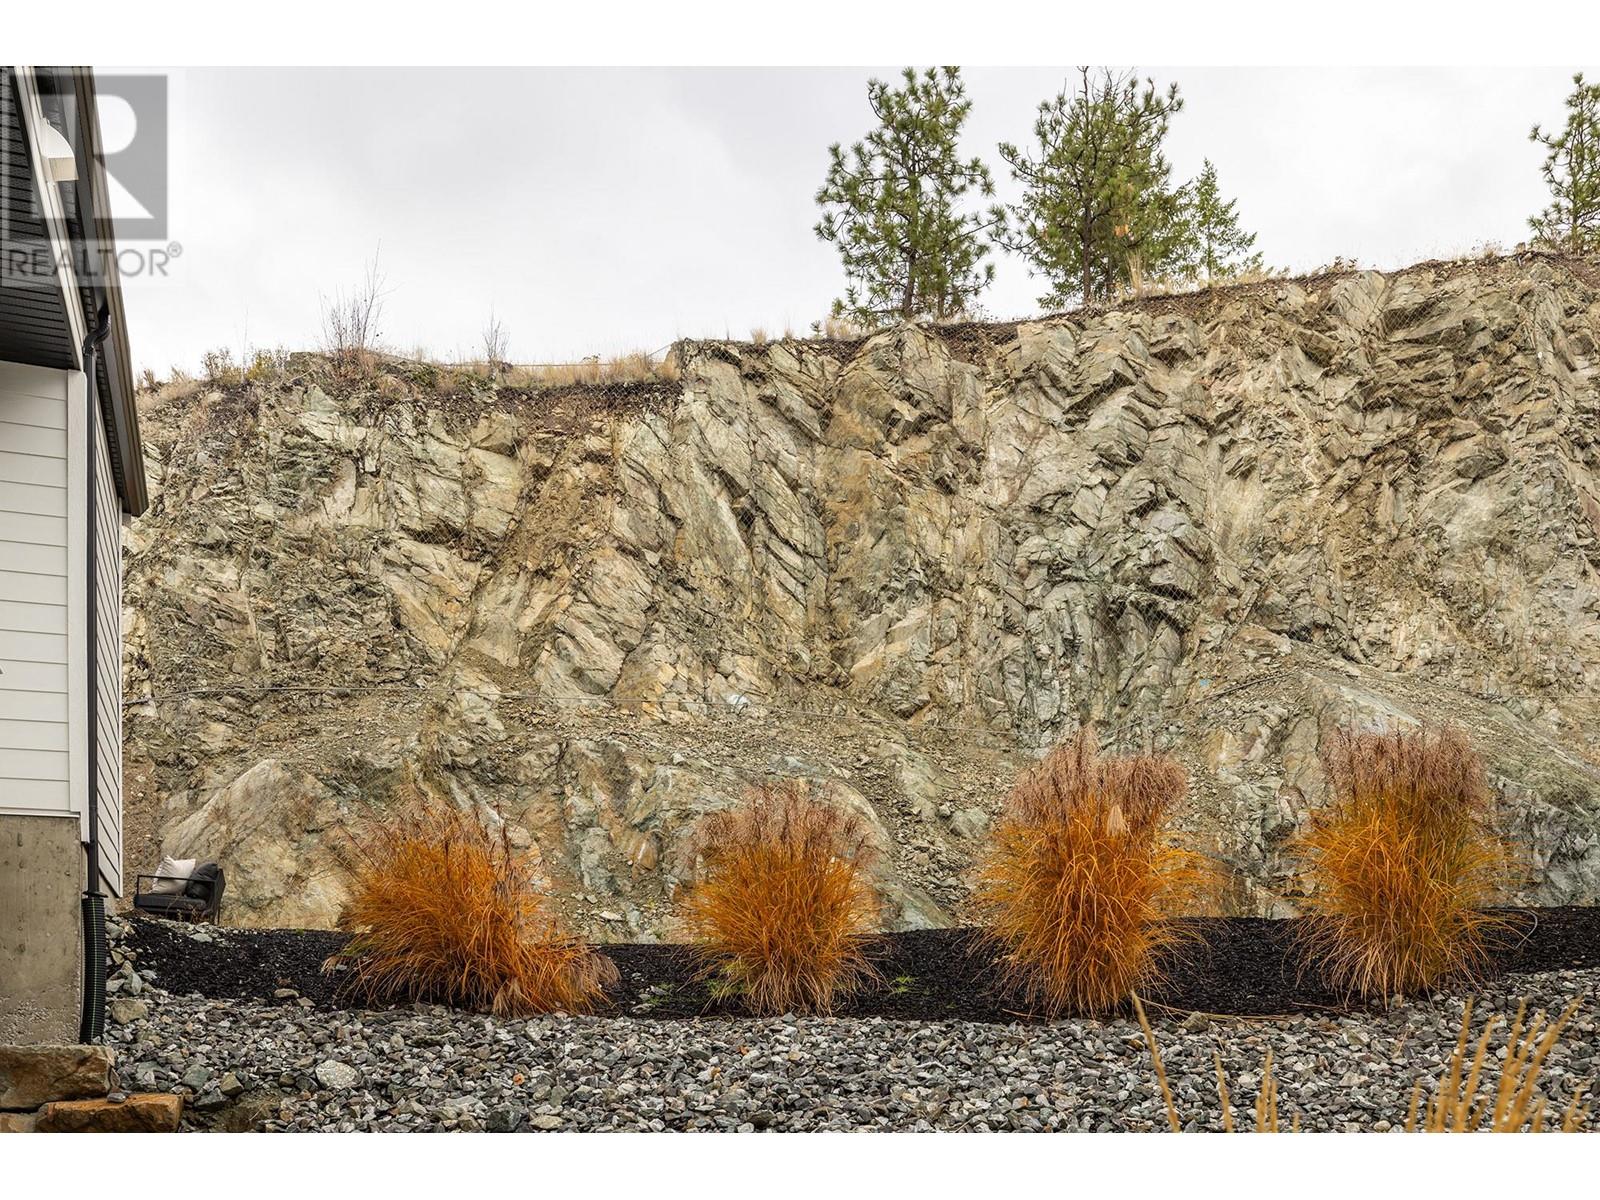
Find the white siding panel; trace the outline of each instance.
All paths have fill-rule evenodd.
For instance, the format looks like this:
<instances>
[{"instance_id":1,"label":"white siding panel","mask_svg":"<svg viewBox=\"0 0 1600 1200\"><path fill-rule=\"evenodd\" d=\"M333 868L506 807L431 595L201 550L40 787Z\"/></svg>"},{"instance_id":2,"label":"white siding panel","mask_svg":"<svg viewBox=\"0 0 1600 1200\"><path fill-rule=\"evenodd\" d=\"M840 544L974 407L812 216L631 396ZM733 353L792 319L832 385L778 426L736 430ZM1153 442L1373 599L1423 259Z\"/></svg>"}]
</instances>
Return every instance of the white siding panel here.
<instances>
[{"instance_id":1,"label":"white siding panel","mask_svg":"<svg viewBox=\"0 0 1600 1200\"><path fill-rule=\"evenodd\" d=\"M34 603L0 600L0 629L24 632L49 633L65 635L67 631L67 607L61 604Z\"/></svg>"},{"instance_id":2,"label":"white siding panel","mask_svg":"<svg viewBox=\"0 0 1600 1200\"><path fill-rule=\"evenodd\" d=\"M32 693L42 692L64 694L68 692L68 669L65 664L28 662L10 659L0 659L0 686L10 691Z\"/></svg>"},{"instance_id":3,"label":"white siding panel","mask_svg":"<svg viewBox=\"0 0 1600 1200\"><path fill-rule=\"evenodd\" d=\"M56 693L40 692L31 692L0 687L0 721L45 721L57 723L65 727L69 720L69 697L65 690Z\"/></svg>"},{"instance_id":4,"label":"white siding panel","mask_svg":"<svg viewBox=\"0 0 1600 1200\"><path fill-rule=\"evenodd\" d=\"M5 512L0 514L7 535L13 542L62 547L67 546L67 523L65 517L45 516L28 513Z\"/></svg>"},{"instance_id":5,"label":"white siding panel","mask_svg":"<svg viewBox=\"0 0 1600 1200\"><path fill-rule=\"evenodd\" d=\"M121 803L121 513L101 420L87 421L83 375L0 363L0 810L77 812L85 823L91 787L99 815L100 875L113 896L122 892ZM95 662L87 659L88 587L84 555L93 537L97 555L93 620L97 638ZM95 512L86 512L85 487L91 433L96 485ZM92 729L86 719L92 687L96 710ZM90 739L97 757L92 779L88 766Z\"/></svg>"},{"instance_id":6,"label":"white siding panel","mask_svg":"<svg viewBox=\"0 0 1600 1200\"><path fill-rule=\"evenodd\" d=\"M27 812L70 812L69 784L63 781L46 780L12 779L0 777L0 811L15 810Z\"/></svg>"},{"instance_id":7,"label":"white siding panel","mask_svg":"<svg viewBox=\"0 0 1600 1200\"><path fill-rule=\"evenodd\" d=\"M0 417L0 446L5 446L6 452L50 456L64 463L66 456L66 434L64 429L57 429L21 422L12 422ZM63 472L61 485L65 487L65 476Z\"/></svg>"},{"instance_id":8,"label":"white siding panel","mask_svg":"<svg viewBox=\"0 0 1600 1200\"><path fill-rule=\"evenodd\" d=\"M66 486L66 464L61 458L49 455L29 453L19 453L0 449L0 478L17 483L62 488Z\"/></svg>"},{"instance_id":9,"label":"white siding panel","mask_svg":"<svg viewBox=\"0 0 1600 1200\"><path fill-rule=\"evenodd\" d=\"M68 603L68 582L66 577L55 577L0 569L0 601L9 601L25 603L64 605Z\"/></svg>"},{"instance_id":10,"label":"white siding panel","mask_svg":"<svg viewBox=\"0 0 1600 1200\"><path fill-rule=\"evenodd\" d=\"M37 428L58 430L64 433L67 427L67 416L63 400L6 392L0 384L0 421Z\"/></svg>"},{"instance_id":11,"label":"white siding panel","mask_svg":"<svg viewBox=\"0 0 1600 1200\"><path fill-rule=\"evenodd\" d=\"M65 665L67 661L67 639L65 635L7 630L0 626L0 659Z\"/></svg>"},{"instance_id":12,"label":"white siding panel","mask_svg":"<svg viewBox=\"0 0 1600 1200\"><path fill-rule=\"evenodd\" d=\"M68 397L70 373L58 370L11 362L0 362L0 396L30 396L52 400L59 406L64 405ZM67 423L63 420L61 427L65 428Z\"/></svg>"},{"instance_id":13,"label":"white siding panel","mask_svg":"<svg viewBox=\"0 0 1600 1200\"><path fill-rule=\"evenodd\" d=\"M97 539L96 589L97 659L97 754L102 878L113 895L122 894L122 853L121 600L122 596L121 549L121 504L116 494L102 422L96 424L96 494L95 535Z\"/></svg>"},{"instance_id":14,"label":"white siding panel","mask_svg":"<svg viewBox=\"0 0 1600 1200\"><path fill-rule=\"evenodd\" d=\"M63 545L53 546L7 539L0 540L0 564L7 570L19 573L39 574L64 577L66 572L67 548Z\"/></svg>"},{"instance_id":15,"label":"white siding panel","mask_svg":"<svg viewBox=\"0 0 1600 1200\"><path fill-rule=\"evenodd\" d=\"M100 832L102 875L111 894L120 896L122 892L122 833L118 810L114 805L102 810Z\"/></svg>"},{"instance_id":16,"label":"white siding panel","mask_svg":"<svg viewBox=\"0 0 1600 1200\"><path fill-rule=\"evenodd\" d=\"M0 479L0 511L45 516L66 517L68 503L66 489Z\"/></svg>"},{"instance_id":17,"label":"white siding panel","mask_svg":"<svg viewBox=\"0 0 1600 1200\"><path fill-rule=\"evenodd\" d=\"M0 778L67 781L69 774L68 754L63 752L28 750L0 747Z\"/></svg>"},{"instance_id":18,"label":"white siding panel","mask_svg":"<svg viewBox=\"0 0 1600 1200\"><path fill-rule=\"evenodd\" d=\"M37 750L67 752L70 747L65 724L60 721L37 719L0 719L0 745L23 750Z\"/></svg>"},{"instance_id":19,"label":"white siding panel","mask_svg":"<svg viewBox=\"0 0 1600 1200\"><path fill-rule=\"evenodd\" d=\"M101 809L100 835L102 868L102 875L113 895L121 895L123 878L121 817L119 806L111 805ZM105 781L104 786L113 787L112 781ZM120 793L120 783L116 787Z\"/></svg>"},{"instance_id":20,"label":"white siding panel","mask_svg":"<svg viewBox=\"0 0 1600 1200\"><path fill-rule=\"evenodd\" d=\"M0 810L72 813L73 744L71 734L71 637L69 631L69 483L70 467L69 374L0 362Z\"/></svg>"}]
</instances>

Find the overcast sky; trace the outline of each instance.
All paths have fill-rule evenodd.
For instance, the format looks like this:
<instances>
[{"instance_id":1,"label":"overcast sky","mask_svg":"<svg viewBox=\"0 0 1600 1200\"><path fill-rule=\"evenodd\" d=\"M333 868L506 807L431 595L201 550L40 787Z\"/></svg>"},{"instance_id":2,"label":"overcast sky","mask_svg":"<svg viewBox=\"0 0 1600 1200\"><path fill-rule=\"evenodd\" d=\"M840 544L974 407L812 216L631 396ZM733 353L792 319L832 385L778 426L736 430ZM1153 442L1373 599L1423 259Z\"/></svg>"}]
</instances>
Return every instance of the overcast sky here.
<instances>
[{"instance_id":1,"label":"overcast sky","mask_svg":"<svg viewBox=\"0 0 1600 1200\"><path fill-rule=\"evenodd\" d=\"M166 278L129 278L126 305L135 362L163 374L174 364L193 370L208 347L314 347L319 339L319 297L353 284L379 246L387 287L382 340L396 351L475 356L491 308L508 329L514 361L558 361L662 346L680 336L803 331L843 288L835 250L812 234L829 143L858 139L871 124L864 82L899 68L863 69L184 69L171 72L171 239L183 248ZM1545 203L1531 123L1559 124L1572 69L1144 68L1160 84L1178 81L1187 105L1173 121L1168 145L1175 178L1191 177L1209 156L1269 264L1307 270L1341 255L1380 268L1525 238L1525 220ZM1027 141L1037 103L1059 90L1071 67L975 68L965 72L973 105L963 148L990 162L1002 200L1015 194L994 149L999 140ZM1001 318L1035 313L1042 286L1018 259L1003 255L984 307Z\"/></svg>"}]
</instances>

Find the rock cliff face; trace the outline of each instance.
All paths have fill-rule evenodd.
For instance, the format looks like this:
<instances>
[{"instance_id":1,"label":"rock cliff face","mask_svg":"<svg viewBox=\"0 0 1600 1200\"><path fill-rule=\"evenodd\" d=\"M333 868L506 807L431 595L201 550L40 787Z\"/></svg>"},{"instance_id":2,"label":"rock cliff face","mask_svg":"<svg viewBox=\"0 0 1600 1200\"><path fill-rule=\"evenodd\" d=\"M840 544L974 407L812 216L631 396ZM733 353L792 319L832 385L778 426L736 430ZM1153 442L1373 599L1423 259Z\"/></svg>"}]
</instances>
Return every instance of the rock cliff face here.
<instances>
[{"instance_id":1,"label":"rock cliff face","mask_svg":"<svg viewBox=\"0 0 1600 1200\"><path fill-rule=\"evenodd\" d=\"M1113 744L1171 750L1191 769L1188 833L1228 868L1236 911L1289 911L1296 890L1282 846L1323 792L1318 741L1332 722L1460 721L1490 761L1506 830L1530 849L1527 900L1593 902L1600 888L1600 272L1575 261L1524 258L1257 285L1012 326L900 327L862 342L682 343L679 380L591 389L448 391L414 363L352 388L302 356L277 380L220 390L167 387L144 401L155 505L132 529L127 562L129 861L147 870L160 850L220 858L228 868L230 921L255 924L328 924L342 894L329 851L334 839L404 785L499 809L583 930L612 939L666 935L688 824L764 776L803 775L874 822L892 925L959 920L967 869L1013 772L1087 719Z\"/></svg>"}]
</instances>

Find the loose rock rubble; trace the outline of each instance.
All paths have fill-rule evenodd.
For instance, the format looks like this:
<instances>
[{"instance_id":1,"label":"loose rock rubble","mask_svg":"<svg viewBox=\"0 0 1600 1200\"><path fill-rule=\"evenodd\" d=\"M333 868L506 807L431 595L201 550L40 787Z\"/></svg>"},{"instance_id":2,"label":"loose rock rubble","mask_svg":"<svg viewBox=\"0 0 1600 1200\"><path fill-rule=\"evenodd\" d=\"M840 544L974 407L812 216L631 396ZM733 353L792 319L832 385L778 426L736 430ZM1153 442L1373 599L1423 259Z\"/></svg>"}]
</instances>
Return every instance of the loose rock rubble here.
<instances>
[{"instance_id":1,"label":"loose rock rubble","mask_svg":"<svg viewBox=\"0 0 1600 1200\"><path fill-rule=\"evenodd\" d=\"M193 1128L289 1130L1160 1130L1167 1121L1139 1026L1123 1020L1009 1026L808 1018L677 1021L551 1016L523 1021L467 1015L436 1007L339 1013L162 995L146 1018L116 1030L120 1067L138 1088L190 1095L185 1120ZM1248 1125L1265 1054L1272 1049L1283 1117L1296 1112L1304 1130L1379 1131L1403 1125L1414 1081L1438 1079L1456 1041L1463 1004L1453 999L1369 1015L1246 1022L1180 1015L1155 1017L1154 1025L1178 1108L1191 1129L1221 1128L1212 1053L1216 1050L1229 1071L1236 1118ZM1591 1002L1544 1065L1543 1088L1559 1111L1575 1085L1600 1071L1600 1033ZM1579 994L1595 997L1600 971L1528 976L1487 990L1477 1012L1512 1012L1519 996L1552 1010Z\"/></svg>"},{"instance_id":2,"label":"loose rock rubble","mask_svg":"<svg viewBox=\"0 0 1600 1200\"><path fill-rule=\"evenodd\" d=\"M1077 1020L1035 1025L814 1018L670 1020L561 1016L508 1021L423 1005L376 1012L317 1009L288 996L276 1004L172 995L147 987L148 1012L109 1033L126 1087L183 1095L188 1128L288 1130L1164 1130L1167 1119L1141 1031L1135 1022ZM1267 1049L1273 1053L1281 1110L1308 1130L1379 1131L1403 1126L1414 1082L1439 1079L1459 1033L1465 995L1344 1016L1243 1020L1156 1011L1151 1016L1177 1106L1190 1130L1221 1128L1212 1052L1226 1064L1237 1120L1248 1126ZM1576 996L1587 1001L1544 1067L1543 1092L1559 1112L1578 1083L1600 1075L1600 969L1509 976L1477 991L1476 1014L1512 1014L1520 998L1554 1013Z\"/></svg>"},{"instance_id":3,"label":"loose rock rubble","mask_svg":"<svg viewBox=\"0 0 1600 1200\"><path fill-rule=\"evenodd\" d=\"M128 941L129 927L125 920L107 917L106 928L108 950L107 997L107 1024L124 1025L148 1015L148 1000L142 998L154 982L154 976L148 971L141 972L137 967L137 954ZM187 931L191 936L210 936L201 926Z\"/></svg>"}]
</instances>

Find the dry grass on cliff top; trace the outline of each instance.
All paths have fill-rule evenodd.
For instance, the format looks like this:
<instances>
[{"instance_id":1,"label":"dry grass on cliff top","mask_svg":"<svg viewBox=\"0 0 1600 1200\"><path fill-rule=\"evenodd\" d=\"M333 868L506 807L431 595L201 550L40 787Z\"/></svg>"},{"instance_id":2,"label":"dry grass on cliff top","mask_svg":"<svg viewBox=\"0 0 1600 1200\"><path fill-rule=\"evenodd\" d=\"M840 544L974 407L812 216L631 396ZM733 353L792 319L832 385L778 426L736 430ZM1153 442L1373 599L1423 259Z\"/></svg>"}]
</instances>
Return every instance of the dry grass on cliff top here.
<instances>
[{"instance_id":1,"label":"dry grass on cliff top","mask_svg":"<svg viewBox=\"0 0 1600 1200\"><path fill-rule=\"evenodd\" d=\"M1172 759L1152 755L1101 757L1092 731L1086 728L1020 777L1009 796L979 865L974 900L986 930L999 951L1005 983L1047 1014L1106 1012L1159 982L1161 958L1182 936L1172 917L1192 909L1211 883L1201 858L1167 842L1167 823L1188 787L1184 770Z\"/></svg>"},{"instance_id":2,"label":"dry grass on cliff top","mask_svg":"<svg viewBox=\"0 0 1600 1200\"><path fill-rule=\"evenodd\" d=\"M1445 979L1477 975L1489 962L1488 936L1506 921L1482 911L1498 900L1513 877L1511 850L1492 830L1489 793L1480 759L1460 729L1381 733L1333 732L1326 755L1331 799L1294 843L1309 879L1304 941L1307 957L1333 986L1363 995L1385 998L1428 990Z\"/></svg>"},{"instance_id":3,"label":"dry grass on cliff top","mask_svg":"<svg viewBox=\"0 0 1600 1200\"><path fill-rule=\"evenodd\" d=\"M350 942L327 966L347 968L340 991L367 1004L411 1000L445 1003L470 1010L514 1017L554 1011L583 1012L595 1007L618 977L613 963L567 933L535 888L529 861L509 844L504 825L496 835L475 816L444 802L412 799L399 811L371 821L354 841L349 855L350 897L338 925L354 934Z\"/></svg>"},{"instance_id":4,"label":"dry grass on cliff top","mask_svg":"<svg viewBox=\"0 0 1600 1200\"><path fill-rule=\"evenodd\" d=\"M684 893L680 909L682 922L717 992L739 997L757 1016L793 1012L828 1013L836 1000L873 978L864 938L875 926L880 904L865 875L873 857L864 823L855 815L810 796L802 783L789 781L757 786L738 807L704 817L695 833L693 849L700 866L699 877Z\"/></svg>"},{"instance_id":5,"label":"dry grass on cliff top","mask_svg":"<svg viewBox=\"0 0 1600 1200\"><path fill-rule=\"evenodd\" d=\"M142 402L156 406L189 397L206 388L236 389L254 384L269 385L299 376L347 386L369 387L391 398L402 395L447 394L486 386L513 390L563 389L649 382L672 382L680 378L679 362L670 347L665 353L637 351L611 357L592 356L576 362L517 364L469 360L443 361L419 348L408 355L367 350L340 360L323 353L256 350L246 365L240 365L227 348L207 352L198 377L175 366L164 381L146 368L138 384Z\"/></svg>"},{"instance_id":6,"label":"dry grass on cliff top","mask_svg":"<svg viewBox=\"0 0 1600 1200\"><path fill-rule=\"evenodd\" d=\"M1203 316L1215 307L1243 298L1268 295L1288 285L1309 289L1372 272L1393 280L1415 274L1427 274L1437 283L1461 275L1497 270L1508 265L1522 269L1535 262L1559 266L1590 287L1600 287L1600 259L1557 251L1520 247L1510 253L1491 243L1453 256L1422 260L1397 268L1364 267L1353 260L1339 258L1306 272L1262 270L1208 285L1186 281L1152 281L1110 303L1101 303L1030 318L1039 321L1086 317L1109 311L1135 311L1157 314L1176 312L1195 317Z\"/></svg>"},{"instance_id":7,"label":"dry grass on cliff top","mask_svg":"<svg viewBox=\"0 0 1600 1200\"><path fill-rule=\"evenodd\" d=\"M389 395L450 395L487 387L521 391L597 388L623 384L673 383L682 376L675 346L653 352L637 351L609 357L589 356L577 362L516 364L458 359L450 362L419 348L406 355L376 350L363 351L339 367L325 354L256 348L235 360L227 347L207 353L199 378L174 366L165 381L146 368L140 379L141 403L163 404L185 399L204 386L232 388L276 382L298 372L324 373L347 384L370 386ZM1210 284L1191 281L1149 280L1107 302L1098 302L1073 309L1002 319L980 316L927 325L928 331L947 342L1010 340L1019 325L1091 317L1109 311L1182 312L1195 317L1240 298L1269 294L1289 284L1310 288L1374 270L1341 258L1310 271L1262 270ZM1543 262L1564 268L1587 285L1600 287L1600 260L1521 246L1511 254L1489 245L1454 257L1427 260L1378 272L1392 279L1423 272L1439 280L1465 273ZM808 345L827 353L850 354L874 333L839 317L813 323L809 336L798 337L786 329L780 339L757 327L741 345L758 348L777 342Z\"/></svg>"}]
</instances>

